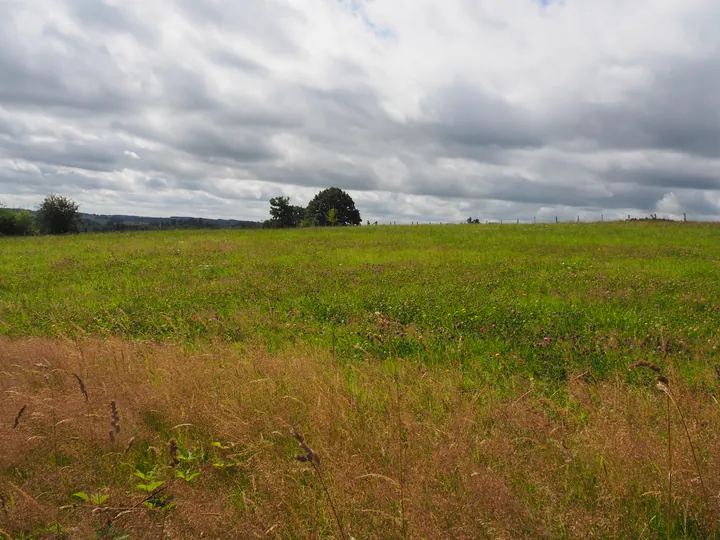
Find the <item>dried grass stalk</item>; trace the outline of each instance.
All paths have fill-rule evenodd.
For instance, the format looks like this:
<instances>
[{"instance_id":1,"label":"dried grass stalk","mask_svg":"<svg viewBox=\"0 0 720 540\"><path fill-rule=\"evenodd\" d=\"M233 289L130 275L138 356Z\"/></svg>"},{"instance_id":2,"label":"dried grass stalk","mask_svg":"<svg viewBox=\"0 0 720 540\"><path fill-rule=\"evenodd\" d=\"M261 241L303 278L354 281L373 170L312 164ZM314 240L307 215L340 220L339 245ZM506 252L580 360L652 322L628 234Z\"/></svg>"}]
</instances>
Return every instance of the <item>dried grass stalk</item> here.
<instances>
[{"instance_id":1,"label":"dried grass stalk","mask_svg":"<svg viewBox=\"0 0 720 540\"><path fill-rule=\"evenodd\" d=\"M339 517L332 497L324 481L320 465L321 461L319 456L305 441L303 436L291 425L291 433L305 453L296 455L296 459L301 462L307 462L311 464L315 471L325 493L329 501L333 515L335 519L342 538L345 540L346 538L343 525Z\"/></svg>"},{"instance_id":2,"label":"dried grass stalk","mask_svg":"<svg viewBox=\"0 0 720 540\"><path fill-rule=\"evenodd\" d=\"M709 498L704 478L693 442L684 415L677 402L672 392L667 378L658 375L656 385L659 390L666 394L668 401L668 428L669 430L670 401L673 404L680 417L688 443L690 447L701 487L704 501L711 524L711 528L714 528L714 521L711 508L709 505Z\"/></svg>"},{"instance_id":3,"label":"dried grass stalk","mask_svg":"<svg viewBox=\"0 0 720 540\"><path fill-rule=\"evenodd\" d=\"M629 369L642 368L650 369L658 374L656 378L656 388L667 396L667 418L668 440L668 497L667 506L668 538L670 538L671 532L672 506L672 479L673 471L672 450L671 427L671 402L679 416L689 445L692 453L694 463L701 487L705 508L707 509L711 524L714 528L714 521L711 509L709 505L709 498L705 482L695 448L684 415L677 402L671 389L669 379L663 375L661 368L647 361L637 361L629 366ZM720 377L720 368L716 365L716 372Z\"/></svg>"}]
</instances>

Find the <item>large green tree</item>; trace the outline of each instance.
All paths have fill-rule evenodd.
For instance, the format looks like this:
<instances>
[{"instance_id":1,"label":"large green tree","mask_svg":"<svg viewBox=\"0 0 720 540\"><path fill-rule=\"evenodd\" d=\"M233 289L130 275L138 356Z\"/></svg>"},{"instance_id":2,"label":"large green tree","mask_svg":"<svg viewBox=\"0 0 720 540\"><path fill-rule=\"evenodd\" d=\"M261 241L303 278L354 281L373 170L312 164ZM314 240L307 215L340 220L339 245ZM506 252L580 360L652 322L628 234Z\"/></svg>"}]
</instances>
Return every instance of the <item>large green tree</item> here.
<instances>
[{"instance_id":1,"label":"large green tree","mask_svg":"<svg viewBox=\"0 0 720 540\"><path fill-rule=\"evenodd\" d=\"M310 224L323 226L326 225L359 225L361 222L360 212L356 209L353 199L344 191L336 187L332 187L319 192L309 204L306 213L306 219Z\"/></svg>"},{"instance_id":2,"label":"large green tree","mask_svg":"<svg viewBox=\"0 0 720 540\"><path fill-rule=\"evenodd\" d=\"M79 232L79 228L81 221L79 210L79 205L69 198L62 196L52 194L47 196L38 208L36 219L41 233L46 234L62 234L75 233Z\"/></svg>"}]
</instances>

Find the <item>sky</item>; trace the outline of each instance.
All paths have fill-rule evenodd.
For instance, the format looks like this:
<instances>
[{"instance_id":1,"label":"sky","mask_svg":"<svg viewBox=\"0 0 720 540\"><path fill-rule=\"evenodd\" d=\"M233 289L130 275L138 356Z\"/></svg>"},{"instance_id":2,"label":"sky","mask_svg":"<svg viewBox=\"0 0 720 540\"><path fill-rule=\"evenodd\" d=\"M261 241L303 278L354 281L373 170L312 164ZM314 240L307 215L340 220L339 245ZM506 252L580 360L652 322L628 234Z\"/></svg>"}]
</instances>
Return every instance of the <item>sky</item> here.
<instances>
[{"instance_id":1,"label":"sky","mask_svg":"<svg viewBox=\"0 0 720 540\"><path fill-rule=\"evenodd\" d=\"M268 217L268 198L288 195L293 204L304 205L320 190L335 185L351 194L364 219L383 222L490 220L618 219L628 215L720 220L720 2L711 0L0 0L0 204L34 209L49 192L72 197L85 212L262 220Z\"/></svg>"}]
</instances>

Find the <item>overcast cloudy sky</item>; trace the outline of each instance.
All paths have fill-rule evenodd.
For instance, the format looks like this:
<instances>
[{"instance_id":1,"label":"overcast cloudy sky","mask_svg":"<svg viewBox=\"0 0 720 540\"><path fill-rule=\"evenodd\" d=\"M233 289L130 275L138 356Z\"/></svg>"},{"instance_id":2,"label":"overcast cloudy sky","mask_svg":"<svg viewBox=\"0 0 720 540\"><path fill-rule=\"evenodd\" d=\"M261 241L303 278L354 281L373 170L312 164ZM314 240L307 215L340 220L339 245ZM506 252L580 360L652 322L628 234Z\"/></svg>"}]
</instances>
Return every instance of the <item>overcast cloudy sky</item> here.
<instances>
[{"instance_id":1,"label":"overcast cloudy sky","mask_svg":"<svg viewBox=\"0 0 720 540\"><path fill-rule=\"evenodd\" d=\"M71 196L88 212L265 219L271 196L288 195L295 204L305 204L320 189L335 185L350 192L365 220L460 221L471 215L483 219L542 219L660 214L719 220L720 216L720 0L135 0L0 0L0 201L9 206L34 207L50 192Z\"/></svg>"}]
</instances>

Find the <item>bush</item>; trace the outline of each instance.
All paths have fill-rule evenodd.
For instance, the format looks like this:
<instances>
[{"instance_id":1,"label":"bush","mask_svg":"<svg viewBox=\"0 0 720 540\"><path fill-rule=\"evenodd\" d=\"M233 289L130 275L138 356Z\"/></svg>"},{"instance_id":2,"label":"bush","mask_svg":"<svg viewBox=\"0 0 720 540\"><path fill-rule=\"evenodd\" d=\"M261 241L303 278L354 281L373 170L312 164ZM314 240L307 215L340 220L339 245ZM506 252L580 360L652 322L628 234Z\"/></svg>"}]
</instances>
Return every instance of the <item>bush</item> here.
<instances>
[{"instance_id":1,"label":"bush","mask_svg":"<svg viewBox=\"0 0 720 540\"><path fill-rule=\"evenodd\" d=\"M34 234L35 230L35 219L28 211L24 210L18 212L0 208L0 236L25 236Z\"/></svg>"}]
</instances>

